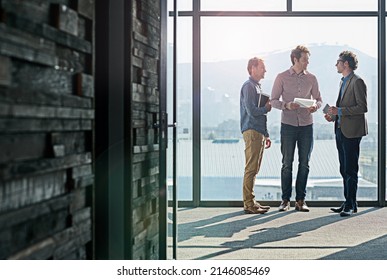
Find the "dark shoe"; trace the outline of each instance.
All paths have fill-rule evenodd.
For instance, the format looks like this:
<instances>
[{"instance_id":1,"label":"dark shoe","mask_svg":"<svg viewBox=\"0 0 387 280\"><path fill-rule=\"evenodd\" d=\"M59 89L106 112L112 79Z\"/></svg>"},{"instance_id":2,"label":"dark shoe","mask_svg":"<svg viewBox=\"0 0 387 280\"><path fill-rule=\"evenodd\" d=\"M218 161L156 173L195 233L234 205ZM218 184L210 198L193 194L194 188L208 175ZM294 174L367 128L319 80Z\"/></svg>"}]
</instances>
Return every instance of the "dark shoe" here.
<instances>
[{"instance_id":1,"label":"dark shoe","mask_svg":"<svg viewBox=\"0 0 387 280\"><path fill-rule=\"evenodd\" d=\"M330 208L330 210L336 213L338 213L342 212L344 208L344 204L343 203L340 207L334 208Z\"/></svg>"},{"instance_id":2,"label":"dark shoe","mask_svg":"<svg viewBox=\"0 0 387 280\"><path fill-rule=\"evenodd\" d=\"M353 211L352 209L347 209L349 208L345 209L340 213L341 218L342 217L348 216L352 215Z\"/></svg>"},{"instance_id":3,"label":"dark shoe","mask_svg":"<svg viewBox=\"0 0 387 280\"><path fill-rule=\"evenodd\" d=\"M286 200L283 200L280 205L278 209L280 211L288 211L290 208L290 201Z\"/></svg>"},{"instance_id":4,"label":"dark shoe","mask_svg":"<svg viewBox=\"0 0 387 280\"><path fill-rule=\"evenodd\" d=\"M298 211L305 212L309 212L310 210L306 204L304 200L298 200L297 202L296 200L295 206L295 210Z\"/></svg>"},{"instance_id":5,"label":"dark shoe","mask_svg":"<svg viewBox=\"0 0 387 280\"><path fill-rule=\"evenodd\" d=\"M267 212L269 210L265 209L262 208L258 207L257 207L254 205L244 209L244 213L247 214L263 214Z\"/></svg>"},{"instance_id":6,"label":"dark shoe","mask_svg":"<svg viewBox=\"0 0 387 280\"><path fill-rule=\"evenodd\" d=\"M340 207L334 208L330 208L330 210L336 213L339 213L343 211L344 209L344 205L343 203ZM353 213L357 213L357 206L353 209Z\"/></svg>"}]
</instances>

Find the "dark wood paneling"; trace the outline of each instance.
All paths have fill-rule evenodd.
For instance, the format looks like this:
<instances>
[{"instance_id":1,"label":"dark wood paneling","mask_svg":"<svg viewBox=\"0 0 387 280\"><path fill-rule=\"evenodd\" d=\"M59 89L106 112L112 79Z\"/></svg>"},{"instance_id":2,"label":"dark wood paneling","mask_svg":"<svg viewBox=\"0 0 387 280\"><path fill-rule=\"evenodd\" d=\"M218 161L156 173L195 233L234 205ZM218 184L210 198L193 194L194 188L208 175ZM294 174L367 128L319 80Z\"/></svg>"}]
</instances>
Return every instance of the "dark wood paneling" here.
<instances>
[{"instance_id":1,"label":"dark wood paneling","mask_svg":"<svg viewBox=\"0 0 387 280\"><path fill-rule=\"evenodd\" d=\"M90 97L94 97L94 81L93 76L82 73L79 73L75 75L75 92L80 96Z\"/></svg>"},{"instance_id":2,"label":"dark wood paneling","mask_svg":"<svg viewBox=\"0 0 387 280\"><path fill-rule=\"evenodd\" d=\"M159 259L159 210L158 206L159 190L159 159L158 128L153 125L158 123L159 105L159 75L160 39L160 7L158 1L150 0L133 1L132 48L132 65L133 71L132 94L132 128L134 141L132 165L133 227L133 259Z\"/></svg>"},{"instance_id":3,"label":"dark wood paneling","mask_svg":"<svg viewBox=\"0 0 387 280\"><path fill-rule=\"evenodd\" d=\"M13 118L32 118L55 119L89 119L89 120L94 118L94 110L88 109L57 107L42 106L14 104L0 104L0 118L6 117Z\"/></svg>"},{"instance_id":4,"label":"dark wood paneling","mask_svg":"<svg viewBox=\"0 0 387 280\"><path fill-rule=\"evenodd\" d=\"M24 18L18 14L12 13L8 13L4 11L7 25L11 27L19 29L34 35L51 41L58 44L86 53L91 54L92 50L92 46L90 42L78 37L63 31L56 29L56 28L44 23L37 23L28 19Z\"/></svg>"},{"instance_id":5,"label":"dark wood paneling","mask_svg":"<svg viewBox=\"0 0 387 280\"><path fill-rule=\"evenodd\" d=\"M0 86L9 86L11 83L11 67L10 58L8 57L0 56Z\"/></svg>"},{"instance_id":6,"label":"dark wood paneling","mask_svg":"<svg viewBox=\"0 0 387 280\"><path fill-rule=\"evenodd\" d=\"M39 38L30 35L26 33L15 28L12 28L0 23L0 54L7 56L25 60L37 63L48 66L53 66L57 65L57 59L54 53L53 44L44 42L38 43Z\"/></svg>"},{"instance_id":7,"label":"dark wood paneling","mask_svg":"<svg viewBox=\"0 0 387 280\"><path fill-rule=\"evenodd\" d=\"M28 176L41 174L69 168L79 165L82 165L91 163L91 153L85 153L83 154L74 154L58 158L48 159L42 159L33 161L13 162L2 164L0 166L0 176L4 181L19 178L24 176Z\"/></svg>"},{"instance_id":8,"label":"dark wood paneling","mask_svg":"<svg viewBox=\"0 0 387 280\"><path fill-rule=\"evenodd\" d=\"M65 170L59 170L59 171L21 178L10 181L0 181L0 213L4 213L8 211L32 205L65 194L66 192L65 186L67 178Z\"/></svg>"},{"instance_id":9,"label":"dark wood paneling","mask_svg":"<svg viewBox=\"0 0 387 280\"><path fill-rule=\"evenodd\" d=\"M38 90L29 90L25 88L4 88L0 87L0 101L5 103L24 104L26 103L39 105L60 106L66 107L85 108L92 108L92 99L88 98L83 98L73 95L60 95L53 93L45 93Z\"/></svg>"},{"instance_id":10,"label":"dark wood paneling","mask_svg":"<svg viewBox=\"0 0 387 280\"><path fill-rule=\"evenodd\" d=\"M4 135L0 135L0 163L15 161L28 160L42 158L46 156L47 154L46 138L47 138L46 134L41 133L39 134L26 134Z\"/></svg>"},{"instance_id":11,"label":"dark wood paneling","mask_svg":"<svg viewBox=\"0 0 387 280\"><path fill-rule=\"evenodd\" d=\"M0 130L5 133L28 132L38 132L61 131L75 131L92 130L92 122L88 120L76 120L44 119L0 119Z\"/></svg>"},{"instance_id":12,"label":"dark wood paneling","mask_svg":"<svg viewBox=\"0 0 387 280\"><path fill-rule=\"evenodd\" d=\"M77 3L77 10L79 14L89 19L93 19L94 17L94 8L93 10L95 0L78 0Z\"/></svg>"},{"instance_id":13,"label":"dark wood paneling","mask_svg":"<svg viewBox=\"0 0 387 280\"><path fill-rule=\"evenodd\" d=\"M92 162L94 122L94 102L93 49L92 43L94 2L77 0L0 0L0 215L0 259L84 259L92 257L92 237L91 192L94 181Z\"/></svg>"},{"instance_id":14,"label":"dark wood paneling","mask_svg":"<svg viewBox=\"0 0 387 280\"><path fill-rule=\"evenodd\" d=\"M51 12L52 22L53 26L60 30L64 31L73 35L76 36L78 35L78 16L77 12L71 9L67 6L62 4L52 4L51 7Z\"/></svg>"}]
</instances>

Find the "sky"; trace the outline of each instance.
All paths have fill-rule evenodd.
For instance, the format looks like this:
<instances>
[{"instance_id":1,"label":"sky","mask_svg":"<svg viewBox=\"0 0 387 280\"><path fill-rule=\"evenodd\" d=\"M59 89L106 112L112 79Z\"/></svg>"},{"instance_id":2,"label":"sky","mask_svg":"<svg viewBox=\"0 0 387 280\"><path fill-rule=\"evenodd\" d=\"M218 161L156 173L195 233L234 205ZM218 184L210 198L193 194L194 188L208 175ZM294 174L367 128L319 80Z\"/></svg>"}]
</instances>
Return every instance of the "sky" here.
<instances>
[{"instance_id":1,"label":"sky","mask_svg":"<svg viewBox=\"0 0 387 280\"><path fill-rule=\"evenodd\" d=\"M378 0L323 0L293 0L292 8L296 11L303 11L307 10L322 11L324 10L329 11L345 10L350 11L373 11L377 10L378 4ZM246 10L259 9L267 11L282 10L286 10L286 0L213 0L201 0L201 10L240 10L238 11ZM179 10L192 10L192 0L177 0ZM173 10L173 0L168 0L168 6L169 10Z\"/></svg>"},{"instance_id":2,"label":"sky","mask_svg":"<svg viewBox=\"0 0 387 280\"><path fill-rule=\"evenodd\" d=\"M263 56L267 53L283 50L291 49L300 44L308 46L312 44L345 45L359 50L373 57L377 57L377 17L347 17L343 18L335 17L307 17L301 18L291 17L243 17L202 17L201 27L202 61L206 62L249 58L256 55ZM323 1L317 0L294 0L293 9L301 10L301 7L317 10L326 9L334 10L333 6L340 2L340 7L349 7L360 10L369 11L377 8L377 0L327 0ZM191 17L179 17L177 29L179 42L177 55L179 62L189 62L192 58L192 22ZM251 7L253 2L268 2L261 0L206 0L202 0L202 6L211 10L211 3L213 11L219 8L214 4L221 3L224 10L233 10L237 1L239 9ZM172 21L170 19L168 41L172 44ZM286 0L272 0L271 3L282 3Z\"/></svg>"},{"instance_id":3,"label":"sky","mask_svg":"<svg viewBox=\"0 0 387 280\"><path fill-rule=\"evenodd\" d=\"M358 49L371 56L376 57L377 53L377 22L375 18L309 18L204 18L202 22L203 31L202 34L202 61L213 61L229 59L235 59L251 57L257 54L261 54L286 49L290 49L300 44L304 45L317 44L346 45ZM352 30L359 30L350 33L342 31L350 25Z\"/></svg>"}]
</instances>

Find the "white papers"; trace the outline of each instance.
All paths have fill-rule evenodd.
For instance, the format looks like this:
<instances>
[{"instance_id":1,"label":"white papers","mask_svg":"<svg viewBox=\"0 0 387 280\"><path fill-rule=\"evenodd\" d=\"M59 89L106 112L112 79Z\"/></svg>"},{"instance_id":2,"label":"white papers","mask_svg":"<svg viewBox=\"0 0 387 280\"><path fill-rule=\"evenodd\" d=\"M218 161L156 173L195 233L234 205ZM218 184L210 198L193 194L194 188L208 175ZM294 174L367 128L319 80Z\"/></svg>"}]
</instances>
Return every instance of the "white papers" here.
<instances>
[{"instance_id":1,"label":"white papers","mask_svg":"<svg viewBox=\"0 0 387 280\"><path fill-rule=\"evenodd\" d=\"M296 103L300 105L300 106L304 108L308 108L316 104L316 101L315 100L300 98L294 98L294 103Z\"/></svg>"}]
</instances>

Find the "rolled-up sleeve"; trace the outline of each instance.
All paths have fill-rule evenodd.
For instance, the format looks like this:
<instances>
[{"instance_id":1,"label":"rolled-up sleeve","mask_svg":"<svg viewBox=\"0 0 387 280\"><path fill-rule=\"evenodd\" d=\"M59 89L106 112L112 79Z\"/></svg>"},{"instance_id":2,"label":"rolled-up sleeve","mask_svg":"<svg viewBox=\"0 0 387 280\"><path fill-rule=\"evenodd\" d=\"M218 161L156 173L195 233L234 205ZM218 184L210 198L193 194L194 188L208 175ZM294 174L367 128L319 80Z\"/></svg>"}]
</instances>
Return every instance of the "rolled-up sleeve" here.
<instances>
[{"instance_id":1,"label":"rolled-up sleeve","mask_svg":"<svg viewBox=\"0 0 387 280\"><path fill-rule=\"evenodd\" d=\"M316 105L318 110L322 105L322 101L323 103L321 96L321 92L320 94L318 82L316 77L312 77L314 78L314 80L311 92L312 97L316 100Z\"/></svg>"},{"instance_id":2,"label":"rolled-up sleeve","mask_svg":"<svg viewBox=\"0 0 387 280\"><path fill-rule=\"evenodd\" d=\"M272 88L271 97L271 103L273 107L280 110L284 110L285 108L286 103L280 100L283 90L283 81L280 76L281 75L278 75L275 80Z\"/></svg>"}]
</instances>

